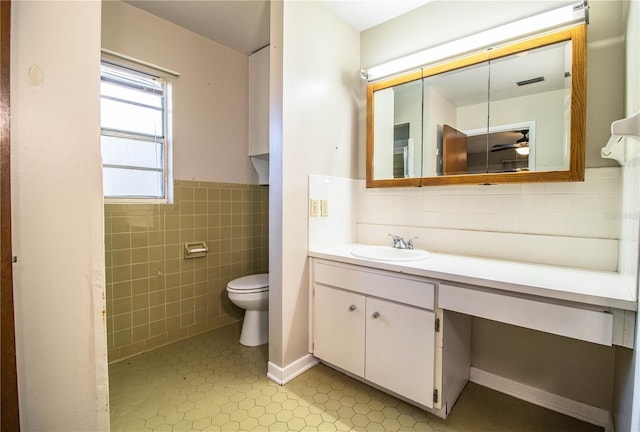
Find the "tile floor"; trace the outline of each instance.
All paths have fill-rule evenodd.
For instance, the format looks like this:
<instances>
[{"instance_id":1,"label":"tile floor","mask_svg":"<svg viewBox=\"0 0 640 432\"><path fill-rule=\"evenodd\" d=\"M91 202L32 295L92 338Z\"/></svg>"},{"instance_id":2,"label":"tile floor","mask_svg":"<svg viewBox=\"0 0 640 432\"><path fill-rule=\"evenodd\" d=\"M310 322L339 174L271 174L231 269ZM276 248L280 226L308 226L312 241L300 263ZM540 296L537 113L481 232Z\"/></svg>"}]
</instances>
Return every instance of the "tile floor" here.
<instances>
[{"instance_id":1,"label":"tile floor","mask_svg":"<svg viewBox=\"0 0 640 432\"><path fill-rule=\"evenodd\" d=\"M454 410L446 421L438 418L323 365L316 366L284 386L279 386L266 378L267 346L249 348L238 344L239 326L234 325L202 334L111 365L109 370L110 380L111 431L362 431L499 432L603 431L599 428L471 383L467 385Z\"/></svg>"}]
</instances>

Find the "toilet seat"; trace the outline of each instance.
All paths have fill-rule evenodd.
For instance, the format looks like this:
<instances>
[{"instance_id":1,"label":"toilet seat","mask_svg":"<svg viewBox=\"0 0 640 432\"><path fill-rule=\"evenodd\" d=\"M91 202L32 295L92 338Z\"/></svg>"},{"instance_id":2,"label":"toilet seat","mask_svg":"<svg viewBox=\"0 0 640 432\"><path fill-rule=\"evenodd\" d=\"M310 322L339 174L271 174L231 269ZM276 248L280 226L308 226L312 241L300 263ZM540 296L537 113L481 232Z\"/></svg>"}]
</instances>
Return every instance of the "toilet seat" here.
<instances>
[{"instance_id":1,"label":"toilet seat","mask_svg":"<svg viewBox=\"0 0 640 432\"><path fill-rule=\"evenodd\" d=\"M269 290L269 276L267 272L263 274L256 274L243 277L230 281L227 286L227 291L231 293L246 294L265 292Z\"/></svg>"}]
</instances>

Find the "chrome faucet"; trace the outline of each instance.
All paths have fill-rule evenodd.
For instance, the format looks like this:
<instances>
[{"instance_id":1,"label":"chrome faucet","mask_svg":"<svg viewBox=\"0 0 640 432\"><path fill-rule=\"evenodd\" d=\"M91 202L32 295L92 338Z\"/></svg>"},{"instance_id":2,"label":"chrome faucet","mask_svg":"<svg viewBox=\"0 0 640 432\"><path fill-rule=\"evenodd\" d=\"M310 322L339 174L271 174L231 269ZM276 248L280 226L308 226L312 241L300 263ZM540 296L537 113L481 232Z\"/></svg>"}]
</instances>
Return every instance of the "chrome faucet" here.
<instances>
[{"instance_id":1,"label":"chrome faucet","mask_svg":"<svg viewBox=\"0 0 640 432\"><path fill-rule=\"evenodd\" d=\"M391 236L393 241L393 247L399 249L414 249L413 241L414 239L418 239L420 237L414 237L406 241L403 237L391 234L388 234L388 236Z\"/></svg>"}]
</instances>

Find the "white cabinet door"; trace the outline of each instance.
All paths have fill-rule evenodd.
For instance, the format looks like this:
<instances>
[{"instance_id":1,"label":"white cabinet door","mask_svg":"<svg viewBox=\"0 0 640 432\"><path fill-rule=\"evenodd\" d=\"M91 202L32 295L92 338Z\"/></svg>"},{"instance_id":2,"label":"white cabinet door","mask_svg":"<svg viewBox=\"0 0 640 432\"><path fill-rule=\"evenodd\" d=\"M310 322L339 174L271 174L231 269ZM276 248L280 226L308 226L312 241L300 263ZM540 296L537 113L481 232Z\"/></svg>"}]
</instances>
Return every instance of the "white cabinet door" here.
<instances>
[{"instance_id":1,"label":"white cabinet door","mask_svg":"<svg viewBox=\"0 0 640 432\"><path fill-rule=\"evenodd\" d=\"M250 93L249 114L249 155L257 155L269 153L269 64L270 48L268 46L251 55L249 59L250 65L250 78L249 89Z\"/></svg>"},{"instance_id":2,"label":"white cabinet door","mask_svg":"<svg viewBox=\"0 0 640 432\"><path fill-rule=\"evenodd\" d=\"M433 407L434 372L435 362L435 316L434 312L403 305L375 298L366 298L366 379L428 407Z\"/></svg>"},{"instance_id":3,"label":"white cabinet door","mask_svg":"<svg viewBox=\"0 0 640 432\"><path fill-rule=\"evenodd\" d=\"M364 377L365 309L365 297L359 294L323 286L316 285L313 305L314 327L314 355L338 367L348 371L360 377Z\"/></svg>"}]
</instances>

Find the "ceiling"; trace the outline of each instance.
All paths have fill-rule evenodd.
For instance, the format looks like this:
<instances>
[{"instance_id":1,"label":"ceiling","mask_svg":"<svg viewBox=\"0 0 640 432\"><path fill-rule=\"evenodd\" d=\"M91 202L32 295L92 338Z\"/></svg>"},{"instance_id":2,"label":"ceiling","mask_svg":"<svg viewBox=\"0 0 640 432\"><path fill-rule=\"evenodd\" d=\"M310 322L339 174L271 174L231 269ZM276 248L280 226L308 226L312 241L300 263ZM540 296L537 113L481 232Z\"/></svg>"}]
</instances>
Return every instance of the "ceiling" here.
<instances>
[{"instance_id":1,"label":"ceiling","mask_svg":"<svg viewBox=\"0 0 640 432\"><path fill-rule=\"evenodd\" d=\"M269 0L123 0L129 4L194 32L234 50L248 55L269 44ZM359 31L364 30L396 17L425 4L433 0L321 0L329 8Z\"/></svg>"},{"instance_id":2,"label":"ceiling","mask_svg":"<svg viewBox=\"0 0 640 432\"><path fill-rule=\"evenodd\" d=\"M344 20L349 23L359 31L363 31L431 2L432 0L328 0L322 0L325 5Z\"/></svg>"}]
</instances>

